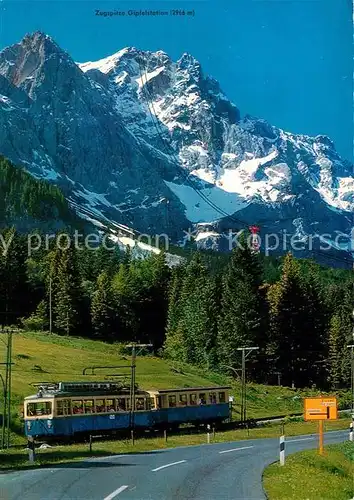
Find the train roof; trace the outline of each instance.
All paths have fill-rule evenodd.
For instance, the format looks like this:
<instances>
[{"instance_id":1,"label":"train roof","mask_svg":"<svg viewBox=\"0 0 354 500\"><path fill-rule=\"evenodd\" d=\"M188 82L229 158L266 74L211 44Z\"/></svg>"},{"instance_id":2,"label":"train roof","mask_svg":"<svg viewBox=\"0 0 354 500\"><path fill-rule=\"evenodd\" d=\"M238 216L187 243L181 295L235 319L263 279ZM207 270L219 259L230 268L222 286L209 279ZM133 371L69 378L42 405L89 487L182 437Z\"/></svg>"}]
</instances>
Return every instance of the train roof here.
<instances>
[{"instance_id":1,"label":"train roof","mask_svg":"<svg viewBox=\"0 0 354 500\"><path fill-rule=\"evenodd\" d=\"M118 395L130 395L130 387L120 382L88 382L60 382L56 383L44 382L33 385L37 388L37 394L26 397L25 399L49 398L64 397L104 396L111 395L111 396ZM137 395L142 394L147 394L147 392L143 391L136 387L135 392Z\"/></svg>"},{"instance_id":2,"label":"train roof","mask_svg":"<svg viewBox=\"0 0 354 500\"><path fill-rule=\"evenodd\" d=\"M56 383L44 382L33 385L37 387L37 394L25 397L25 400L32 400L40 398L78 397L109 396L126 395L130 395L130 387L127 386L120 382L88 382L60 382ZM145 391L135 387L135 395L159 395L181 392L194 392L211 391L230 390L231 386L216 386L202 387L189 387L166 389L162 389Z\"/></svg>"},{"instance_id":3,"label":"train roof","mask_svg":"<svg viewBox=\"0 0 354 500\"><path fill-rule=\"evenodd\" d=\"M152 392L156 394L165 394L179 392L192 392L211 391L228 390L232 388L229 386L213 386L211 387L188 387L169 389L161 389L153 391L149 391L150 393Z\"/></svg>"}]
</instances>

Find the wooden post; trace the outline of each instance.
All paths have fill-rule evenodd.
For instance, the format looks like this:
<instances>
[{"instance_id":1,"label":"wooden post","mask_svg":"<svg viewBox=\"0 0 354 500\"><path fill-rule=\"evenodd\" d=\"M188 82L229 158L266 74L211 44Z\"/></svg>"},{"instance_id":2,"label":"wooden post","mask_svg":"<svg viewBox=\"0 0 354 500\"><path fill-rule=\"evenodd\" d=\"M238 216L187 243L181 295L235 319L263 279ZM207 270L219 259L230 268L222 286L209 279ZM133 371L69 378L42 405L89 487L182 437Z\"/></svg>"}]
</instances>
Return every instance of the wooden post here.
<instances>
[{"instance_id":1,"label":"wooden post","mask_svg":"<svg viewBox=\"0 0 354 500\"><path fill-rule=\"evenodd\" d=\"M284 466L285 464L285 441L284 428L284 424L282 424L281 429L281 434L279 442L279 450L280 462L280 466Z\"/></svg>"},{"instance_id":2,"label":"wooden post","mask_svg":"<svg viewBox=\"0 0 354 500\"><path fill-rule=\"evenodd\" d=\"M134 431L132 428L131 433L131 438L132 444L134 447L135 442Z\"/></svg>"},{"instance_id":3,"label":"wooden post","mask_svg":"<svg viewBox=\"0 0 354 500\"><path fill-rule=\"evenodd\" d=\"M166 444L167 442L167 429L164 429L164 437Z\"/></svg>"},{"instance_id":4,"label":"wooden post","mask_svg":"<svg viewBox=\"0 0 354 500\"><path fill-rule=\"evenodd\" d=\"M90 433L89 440L89 452L92 453L92 436Z\"/></svg>"},{"instance_id":5,"label":"wooden post","mask_svg":"<svg viewBox=\"0 0 354 500\"><path fill-rule=\"evenodd\" d=\"M213 429L213 439L215 439L216 432L215 427L214 425L212 431Z\"/></svg>"},{"instance_id":6,"label":"wooden post","mask_svg":"<svg viewBox=\"0 0 354 500\"><path fill-rule=\"evenodd\" d=\"M29 460L30 462L34 462L35 460L35 446L34 439L32 436L28 436L28 442Z\"/></svg>"},{"instance_id":7,"label":"wooden post","mask_svg":"<svg viewBox=\"0 0 354 500\"><path fill-rule=\"evenodd\" d=\"M207 443L210 444L210 424L207 424Z\"/></svg>"},{"instance_id":8,"label":"wooden post","mask_svg":"<svg viewBox=\"0 0 354 500\"><path fill-rule=\"evenodd\" d=\"M319 420L319 454L322 455L324 454L324 449L323 442L324 438L323 431L323 420Z\"/></svg>"}]
</instances>

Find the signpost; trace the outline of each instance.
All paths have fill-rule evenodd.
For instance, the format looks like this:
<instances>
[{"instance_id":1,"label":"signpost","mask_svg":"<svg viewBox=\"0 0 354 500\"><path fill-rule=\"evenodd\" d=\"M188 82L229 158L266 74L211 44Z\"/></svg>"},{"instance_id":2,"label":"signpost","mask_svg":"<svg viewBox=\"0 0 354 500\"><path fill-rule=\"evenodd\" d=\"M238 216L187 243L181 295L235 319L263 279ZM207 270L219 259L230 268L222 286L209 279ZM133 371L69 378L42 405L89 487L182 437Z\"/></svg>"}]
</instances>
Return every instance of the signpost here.
<instances>
[{"instance_id":1,"label":"signpost","mask_svg":"<svg viewBox=\"0 0 354 500\"><path fill-rule=\"evenodd\" d=\"M338 418L337 405L337 397L323 397L319 396L321 397L307 398L304 399L304 417L305 421L315 420L319 420L319 454L323 456L323 422L326 420L335 420Z\"/></svg>"}]
</instances>

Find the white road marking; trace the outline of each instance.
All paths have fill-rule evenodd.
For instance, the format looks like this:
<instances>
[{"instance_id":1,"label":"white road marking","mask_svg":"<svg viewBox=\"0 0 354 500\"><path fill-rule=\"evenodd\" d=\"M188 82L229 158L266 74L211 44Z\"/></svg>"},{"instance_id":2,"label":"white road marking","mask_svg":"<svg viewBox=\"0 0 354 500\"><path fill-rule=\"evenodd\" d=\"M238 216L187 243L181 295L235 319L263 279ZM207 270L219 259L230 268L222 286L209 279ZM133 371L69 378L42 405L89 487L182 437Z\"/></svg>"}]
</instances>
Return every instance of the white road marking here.
<instances>
[{"instance_id":1,"label":"white road marking","mask_svg":"<svg viewBox=\"0 0 354 500\"><path fill-rule=\"evenodd\" d=\"M249 446L245 447L241 447L233 449L232 449L221 451L218 453L221 454L237 451L247 449L253 448L255 446Z\"/></svg>"},{"instance_id":2,"label":"white road marking","mask_svg":"<svg viewBox=\"0 0 354 500\"><path fill-rule=\"evenodd\" d=\"M123 485L111 493L111 494L104 498L104 500L111 500L117 496L122 492L128 488L128 485Z\"/></svg>"},{"instance_id":3,"label":"white road marking","mask_svg":"<svg viewBox=\"0 0 354 500\"><path fill-rule=\"evenodd\" d=\"M180 464L186 462L186 460L182 460L177 462L167 464L151 470L153 472L155 472L165 468Z\"/></svg>"},{"instance_id":4,"label":"white road marking","mask_svg":"<svg viewBox=\"0 0 354 500\"><path fill-rule=\"evenodd\" d=\"M100 457L96 457L88 459L87 461L91 461L106 460L120 458L127 456L125 455L106 455L108 456ZM132 454L130 455L129 453L129 456L132 456Z\"/></svg>"},{"instance_id":5,"label":"white road marking","mask_svg":"<svg viewBox=\"0 0 354 500\"><path fill-rule=\"evenodd\" d=\"M294 439L284 441L287 443L295 442L304 441L313 440L317 438L312 437L310 438L308 438Z\"/></svg>"}]
</instances>

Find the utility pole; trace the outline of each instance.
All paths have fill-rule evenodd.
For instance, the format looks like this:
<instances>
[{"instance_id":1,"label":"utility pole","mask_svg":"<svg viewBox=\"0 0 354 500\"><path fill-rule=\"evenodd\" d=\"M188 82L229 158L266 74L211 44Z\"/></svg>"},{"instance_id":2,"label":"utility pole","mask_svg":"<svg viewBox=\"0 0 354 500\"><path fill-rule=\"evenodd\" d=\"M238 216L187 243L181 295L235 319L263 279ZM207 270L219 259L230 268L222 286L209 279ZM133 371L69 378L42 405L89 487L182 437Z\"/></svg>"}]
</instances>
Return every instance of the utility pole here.
<instances>
[{"instance_id":1,"label":"utility pole","mask_svg":"<svg viewBox=\"0 0 354 500\"><path fill-rule=\"evenodd\" d=\"M69 336L69 313L67 309L66 327L66 331L68 336Z\"/></svg>"},{"instance_id":2,"label":"utility pole","mask_svg":"<svg viewBox=\"0 0 354 500\"><path fill-rule=\"evenodd\" d=\"M131 373L130 396L130 426L133 433L134 431L135 407L136 407L135 400L135 391L136 369L136 357L139 353L136 352L136 347L142 348L147 347L152 347L154 344L141 344L133 343L125 346L132 349L131 366Z\"/></svg>"},{"instance_id":3,"label":"utility pole","mask_svg":"<svg viewBox=\"0 0 354 500\"><path fill-rule=\"evenodd\" d=\"M352 344L348 345L347 347L351 349L351 408L352 428L354 425L354 326L353 324L352 337ZM353 320L354 318L354 309L353 311Z\"/></svg>"},{"instance_id":4,"label":"utility pole","mask_svg":"<svg viewBox=\"0 0 354 500\"><path fill-rule=\"evenodd\" d=\"M275 375L277 375L278 386L280 387L281 385L281 372L275 372L274 371Z\"/></svg>"},{"instance_id":5,"label":"utility pole","mask_svg":"<svg viewBox=\"0 0 354 500\"><path fill-rule=\"evenodd\" d=\"M351 412L352 422L354 422L354 344L349 345L347 347L351 349Z\"/></svg>"},{"instance_id":6,"label":"utility pole","mask_svg":"<svg viewBox=\"0 0 354 500\"><path fill-rule=\"evenodd\" d=\"M252 351L257 350L260 348L258 347L244 347L240 348L237 348L238 351L242 351L242 365L241 388L241 422L244 423L246 422L247 411L246 408L246 361L247 357L251 354Z\"/></svg>"},{"instance_id":7,"label":"utility pole","mask_svg":"<svg viewBox=\"0 0 354 500\"><path fill-rule=\"evenodd\" d=\"M50 275L49 282L49 330L51 334L52 332L52 278Z\"/></svg>"},{"instance_id":8,"label":"utility pole","mask_svg":"<svg viewBox=\"0 0 354 500\"><path fill-rule=\"evenodd\" d=\"M10 444L10 432L11 410L11 397L12 375L12 338L13 334L11 328L8 333L8 357L7 361L8 381L7 394L8 398L7 407L8 411L7 422L8 427L7 440L7 448L9 448Z\"/></svg>"},{"instance_id":9,"label":"utility pole","mask_svg":"<svg viewBox=\"0 0 354 500\"><path fill-rule=\"evenodd\" d=\"M13 333L11 329L9 329L4 332L7 334L6 353L6 363L0 363L1 365L5 365L6 370L5 375L5 382L1 376L3 387L4 396L3 394L3 403L2 426L2 435L1 444L2 449L6 447L9 448L10 444L10 434L11 412L11 395L12 373L12 341Z\"/></svg>"}]
</instances>

